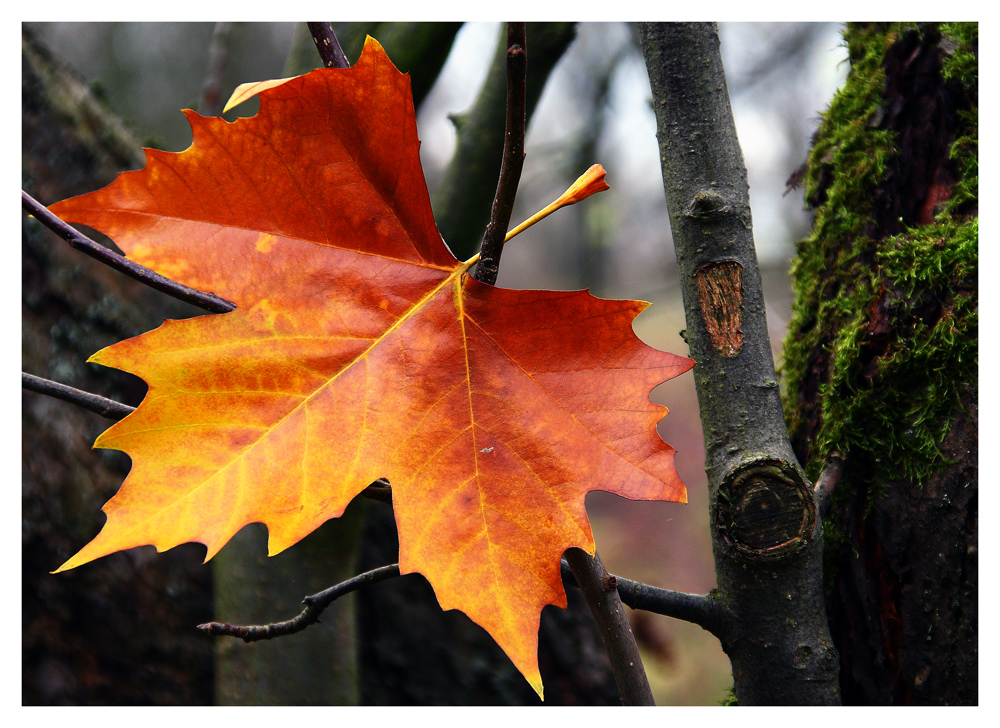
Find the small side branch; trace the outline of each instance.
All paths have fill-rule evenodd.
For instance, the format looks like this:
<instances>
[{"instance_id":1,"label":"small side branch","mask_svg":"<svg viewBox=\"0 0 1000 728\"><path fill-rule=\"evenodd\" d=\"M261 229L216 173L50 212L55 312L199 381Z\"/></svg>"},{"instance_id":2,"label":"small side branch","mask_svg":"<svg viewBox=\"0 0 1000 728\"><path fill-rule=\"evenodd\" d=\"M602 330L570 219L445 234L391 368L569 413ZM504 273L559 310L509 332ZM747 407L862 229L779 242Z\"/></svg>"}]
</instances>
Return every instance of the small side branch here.
<instances>
[{"instance_id":1,"label":"small side branch","mask_svg":"<svg viewBox=\"0 0 1000 728\"><path fill-rule=\"evenodd\" d=\"M821 518L825 517L828 513L831 505L833 495L842 475L845 466L845 462L841 453L832 453L827 460L824 468L816 482L814 488L818 510Z\"/></svg>"},{"instance_id":2,"label":"small side branch","mask_svg":"<svg viewBox=\"0 0 1000 728\"><path fill-rule=\"evenodd\" d=\"M307 25L318 52L326 68L349 68L350 64L343 51L330 22L308 22Z\"/></svg>"},{"instance_id":3,"label":"small side branch","mask_svg":"<svg viewBox=\"0 0 1000 728\"><path fill-rule=\"evenodd\" d=\"M721 635L730 627L731 618L721 605L709 595L699 595L663 589L640 582L609 574L609 578L613 580L622 603L633 609L646 611L696 624L717 637ZM579 587L572 569L567 561L563 560L561 566L564 583L570 586Z\"/></svg>"},{"instance_id":4,"label":"small side branch","mask_svg":"<svg viewBox=\"0 0 1000 728\"><path fill-rule=\"evenodd\" d=\"M135 408L116 401L26 373L22 372L22 388L31 391L43 394L69 402L109 419L117 421L132 413Z\"/></svg>"},{"instance_id":5,"label":"small side branch","mask_svg":"<svg viewBox=\"0 0 1000 728\"><path fill-rule=\"evenodd\" d=\"M296 633L319 621L319 617L326 608L337 599L365 585L382 581L400 576L398 564L393 564L363 573L318 593L303 599L304 609L295 617L286 621L262 625L239 626L215 622L198 625L199 629L211 635L217 635L237 637L248 643L280 637Z\"/></svg>"},{"instance_id":6,"label":"small side branch","mask_svg":"<svg viewBox=\"0 0 1000 728\"><path fill-rule=\"evenodd\" d=\"M507 106L505 142L500 174L489 223L483 239L479 262L472 276L481 282L494 285L498 276L499 264L523 166L524 154L526 104L526 76L527 64L525 23L507 23Z\"/></svg>"},{"instance_id":7,"label":"small side branch","mask_svg":"<svg viewBox=\"0 0 1000 728\"><path fill-rule=\"evenodd\" d=\"M225 313L235 310L236 305L211 293L206 293L186 286L163 276L116 253L84 235L57 217L44 206L22 190L22 208L74 248L120 272L164 293L213 313Z\"/></svg>"}]
</instances>

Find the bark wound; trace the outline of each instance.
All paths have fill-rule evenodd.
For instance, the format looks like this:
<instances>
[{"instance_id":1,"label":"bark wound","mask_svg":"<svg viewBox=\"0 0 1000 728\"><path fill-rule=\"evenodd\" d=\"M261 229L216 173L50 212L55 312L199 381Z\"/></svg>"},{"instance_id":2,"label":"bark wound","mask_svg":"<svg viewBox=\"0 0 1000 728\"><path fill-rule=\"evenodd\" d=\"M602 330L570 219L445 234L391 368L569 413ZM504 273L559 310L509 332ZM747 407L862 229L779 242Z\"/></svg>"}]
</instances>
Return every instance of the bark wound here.
<instances>
[{"instance_id":1,"label":"bark wound","mask_svg":"<svg viewBox=\"0 0 1000 728\"><path fill-rule=\"evenodd\" d=\"M750 463L734 471L720 487L717 502L717 526L727 544L750 556L769 557L794 551L808 542L816 524L816 507L811 491L798 472L786 464L776 460L763 460Z\"/></svg>"},{"instance_id":2,"label":"bark wound","mask_svg":"<svg viewBox=\"0 0 1000 728\"><path fill-rule=\"evenodd\" d=\"M742 265L735 261L720 261L705 264L698 267L694 274L697 281L699 308L713 346L723 357L734 357L740 353L743 343L743 335L741 330L743 306Z\"/></svg>"}]
</instances>

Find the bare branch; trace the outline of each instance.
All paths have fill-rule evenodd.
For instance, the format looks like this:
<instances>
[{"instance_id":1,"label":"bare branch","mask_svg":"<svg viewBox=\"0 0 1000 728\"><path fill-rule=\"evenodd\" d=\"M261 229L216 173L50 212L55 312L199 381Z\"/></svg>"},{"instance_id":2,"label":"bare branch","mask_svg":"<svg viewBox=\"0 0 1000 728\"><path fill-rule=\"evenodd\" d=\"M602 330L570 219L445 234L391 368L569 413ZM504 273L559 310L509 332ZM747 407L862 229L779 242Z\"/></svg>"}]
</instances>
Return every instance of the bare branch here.
<instances>
[{"instance_id":1,"label":"bare branch","mask_svg":"<svg viewBox=\"0 0 1000 728\"><path fill-rule=\"evenodd\" d=\"M114 252L84 235L57 217L44 206L22 190L22 208L65 241L72 247L108 266L153 288L180 300L214 313L225 313L237 309L234 304L213 294L196 290L165 277Z\"/></svg>"},{"instance_id":2,"label":"bare branch","mask_svg":"<svg viewBox=\"0 0 1000 728\"><path fill-rule=\"evenodd\" d=\"M350 64L343 51L330 22L308 22L307 25L314 42L325 67L330 68L349 68Z\"/></svg>"},{"instance_id":3,"label":"bare branch","mask_svg":"<svg viewBox=\"0 0 1000 728\"><path fill-rule=\"evenodd\" d=\"M732 617L717 600L710 595L700 595L663 589L614 575L608 575L614 582L622 603L635 610L641 610L678 619L696 624L717 637L732 626ZM579 586L570 565L563 559L561 566L564 583L574 587Z\"/></svg>"},{"instance_id":4,"label":"bare branch","mask_svg":"<svg viewBox=\"0 0 1000 728\"><path fill-rule=\"evenodd\" d=\"M524 160L525 119L526 107L526 71L527 67L526 32L524 23L507 23L507 108L504 150L499 180L490 218L482 243L480 260L473 275L479 281L493 286L496 281L501 257Z\"/></svg>"},{"instance_id":5,"label":"bare branch","mask_svg":"<svg viewBox=\"0 0 1000 728\"><path fill-rule=\"evenodd\" d=\"M27 390L43 394L69 402L109 419L117 421L132 413L135 408L113 400L29 374L22 372L22 387Z\"/></svg>"},{"instance_id":6,"label":"bare branch","mask_svg":"<svg viewBox=\"0 0 1000 728\"><path fill-rule=\"evenodd\" d=\"M814 488L820 517L824 517L828 514L832 501L832 496L839 482L845 466L845 462L841 453L834 452L830 455L823 470L816 481Z\"/></svg>"},{"instance_id":7,"label":"bare branch","mask_svg":"<svg viewBox=\"0 0 1000 728\"><path fill-rule=\"evenodd\" d=\"M655 705L653 697L632 630L617 590L617 577L608 574L597 554L592 558L585 552L577 548L566 550L566 560L593 613L610 660L621 700L624 705Z\"/></svg>"},{"instance_id":8,"label":"bare branch","mask_svg":"<svg viewBox=\"0 0 1000 728\"><path fill-rule=\"evenodd\" d=\"M472 106L464 112L450 115L457 135L455 152L432 196L432 205L438 227L448 246L458 259L465 260L472 256L481 244L484 230L489 221L490 207L496 190L497 174L503 158L504 136L504 121L506 113L506 35L498 40L496 50L487 75ZM527 70L526 101L526 124L530 123L534 111L552 71L574 38L576 27L574 23L528 23L526 32L531 38L531 61Z\"/></svg>"},{"instance_id":9,"label":"bare branch","mask_svg":"<svg viewBox=\"0 0 1000 728\"><path fill-rule=\"evenodd\" d=\"M239 637L245 642L252 642L280 637L296 633L319 621L320 615L330 604L340 597L356 590L362 586L382 581L400 576L398 564L393 564L363 573L316 594L303 598L304 609L295 617L286 621L262 625L239 626L215 622L198 625L198 629L202 630L211 635Z\"/></svg>"}]
</instances>

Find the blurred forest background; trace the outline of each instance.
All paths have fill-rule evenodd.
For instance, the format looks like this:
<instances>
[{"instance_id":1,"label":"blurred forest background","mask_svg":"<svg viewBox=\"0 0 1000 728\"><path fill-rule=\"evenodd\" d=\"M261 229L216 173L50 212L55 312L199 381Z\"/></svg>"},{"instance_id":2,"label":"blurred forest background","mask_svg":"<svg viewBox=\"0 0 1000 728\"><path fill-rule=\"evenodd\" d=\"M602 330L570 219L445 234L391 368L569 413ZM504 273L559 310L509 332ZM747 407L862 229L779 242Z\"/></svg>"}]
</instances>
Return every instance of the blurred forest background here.
<instances>
[{"instance_id":1,"label":"blurred forest background","mask_svg":"<svg viewBox=\"0 0 1000 728\"><path fill-rule=\"evenodd\" d=\"M516 224L555 198L592 163L602 163L612 190L558 213L515 239L506 249L498 285L514 288L588 289L600 297L642 299L654 305L636 321L636 332L650 345L680 354L688 353L680 333L685 325L660 171L648 82L634 27L623 23L582 23L570 48L551 74L528 130L524 171L512 222ZM786 180L803 162L820 113L847 72L846 55L836 24L800 23L722 24L719 31L736 123L748 170L758 256L763 275L772 345L778 359L791 297L787 273L795 241L806 235L811 223L799 189L786 192ZM64 63L76 71L144 145L178 152L190 145L191 135L180 108L203 109L213 24L31 23L28 28ZM689 504L638 503L595 492L587 500L599 552L610 572L671 589L704 593L714 587L700 421L692 377L686 376L659 387L652 397L672 410L660 426L662 436L678 450L677 467L689 490ZM715 638L695 626L646 613L631 613L658 704L718 704L732 684L728 661ZM417 111L421 156L432 197L456 146L456 134L450 116L470 107L485 76L501 32L500 23L467 23L459 29L443 72ZM230 28L221 92L223 102L239 83L285 76L289 49L305 24L233 23ZM255 114L256 99L225 116ZM358 54L344 42L350 61ZM107 423L95 420L94 435Z\"/></svg>"}]
</instances>

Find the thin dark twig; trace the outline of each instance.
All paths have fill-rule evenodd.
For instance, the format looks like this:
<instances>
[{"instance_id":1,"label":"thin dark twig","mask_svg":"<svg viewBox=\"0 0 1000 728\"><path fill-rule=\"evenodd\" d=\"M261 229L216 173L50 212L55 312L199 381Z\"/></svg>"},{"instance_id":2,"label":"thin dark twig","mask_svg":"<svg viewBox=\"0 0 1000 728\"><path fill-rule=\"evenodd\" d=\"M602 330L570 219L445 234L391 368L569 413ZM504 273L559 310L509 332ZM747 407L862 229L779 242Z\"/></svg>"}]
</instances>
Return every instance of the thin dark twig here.
<instances>
[{"instance_id":1,"label":"thin dark twig","mask_svg":"<svg viewBox=\"0 0 1000 728\"><path fill-rule=\"evenodd\" d=\"M235 310L236 305L211 293L206 293L189 287L165 277L118 254L92 240L61 220L40 203L22 190L22 208L65 241L72 247L116 270L168 295L214 313L225 313Z\"/></svg>"},{"instance_id":2,"label":"thin dark twig","mask_svg":"<svg viewBox=\"0 0 1000 728\"><path fill-rule=\"evenodd\" d=\"M22 387L27 390L43 394L69 402L109 419L117 421L123 418L135 410L133 407L116 401L26 373L22 372Z\"/></svg>"},{"instance_id":3,"label":"thin dark twig","mask_svg":"<svg viewBox=\"0 0 1000 728\"><path fill-rule=\"evenodd\" d=\"M198 625L198 628L212 635L237 637L249 642L275 638L299 632L318 621L323 611L338 598L363 586L401 576L398 564L390 564L361 574L303 599L304 608L297 616L289 620L262 625L241 626L215 622ZM719 618L710 616L712 612L719 612L716 604L706 595L695 595L673 592L608 574L605 583L622 595L622 601L632 607L679 618L704 626ZM579 585L569 564L564 559L561 563L562 577L567 585L578 588ZM369 487L388 487L387 482L381 479Z\"/></svg>"},{"instance_id":4,"label":"thin dark twig","mask_svg":"<svg viewBox=\"0 0 1000 728\"><path fill-rule=\"evenodd\" d=\"M615 580L615 585L622 602L633 609L646 611L693 623L718 637L728 626L727 615L723 607L709 595L700 595L664 589L610 574L609 578ZM561 566L563 580L568 586L579 587L570 565L563 559Z\"/></svg>"},{"instance_id":5,"label":"thin dark twig","mask_svg":"<svg viewBox=\"0 0 1000 728\"><path fill-rule=\"evenodd\" d=\"M239 626L215 622L198 625L198 629L202 630L211 635L217 635L239 637L245 642L252 642L280 637L299 632L318 621L321 614L331 603L340 597L356 590L362 586L382 581L400 576L398 563L365 572L316 594L303 598L304 609L295 617L286 621L262 625Z\"/></svg>"},{"instance_id":6,"label":"thin dark twig","mask_svg":"<svg viewBox=\"0 0 1000 728\"><path fill-rule=\"evenodd\" d=\"M655 705L653 697L632 630L617 590L617 578L607 573L598 555L591 556L577 547L566 550L566 560L592 611L608 655L622 704L627 705Z\"/></svg>"},{"instance_id":7,"label":"thin dark twig","mask_svg":"<svg viewBox=\"0 0 1000 728\"><path fill-rule=\"evenodd\" d=\"M335 34L330 22L308 22L307 25L325 67L330 68L349 68L350 64L343 51Z\"/></svg>"},{"instance_id":8,"label":"thin dark twig","mask_svg":"<svg viewBox=\"0 0 1000 728\"><path fill-rule=\"evenodd\" d=\"M493 286L496 282L500 261L523 166L525 133L527 56L525 23L507 23L507 105L505 142L499 180L490 218L482 243L479 262L473 275L479 281Z\"/></svg>"}]
</instances>

